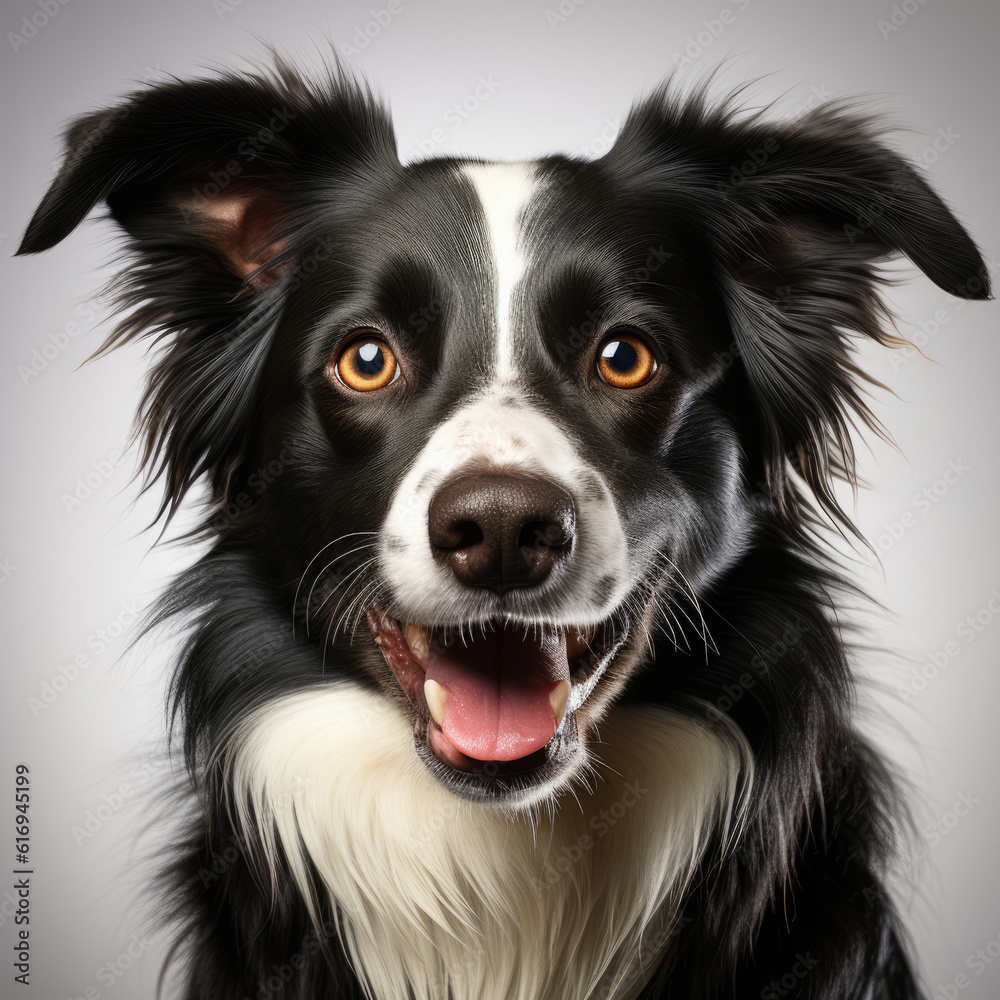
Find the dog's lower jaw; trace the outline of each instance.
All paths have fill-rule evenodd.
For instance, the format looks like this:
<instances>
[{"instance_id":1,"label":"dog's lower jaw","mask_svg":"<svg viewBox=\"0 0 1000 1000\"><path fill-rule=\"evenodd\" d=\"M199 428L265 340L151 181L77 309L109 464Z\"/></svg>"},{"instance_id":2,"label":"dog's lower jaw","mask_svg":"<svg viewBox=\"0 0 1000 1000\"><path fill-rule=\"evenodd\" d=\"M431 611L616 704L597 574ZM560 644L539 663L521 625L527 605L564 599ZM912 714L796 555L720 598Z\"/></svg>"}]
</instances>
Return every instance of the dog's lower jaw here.
<instances>
[{"instance_id":1,"label":"dog's lower jaw","mask_svg":"<svg viewBox=\"0 0 1000 1000\"><path fill-rule=\"evenodd\" d=\"M396 705L358 685L340 683L279 699L248 719L230 749L230 767L243 835L266 866L282 853L315 920L321 910L309 872L314 869L341 922L341 937L352 967L377 1000L411 996L429 1000L538 1000L557 997L626 999L635 996L669 947L682 894L711 836L731 821L739 788L747 786L749 764L740 739L668 710L649 706L617 708L601 727L601 742L574 794L548 800L545 807L513 813L461 799L437 782L416 758L407 724Z\"/></svg>"}]
</instances>

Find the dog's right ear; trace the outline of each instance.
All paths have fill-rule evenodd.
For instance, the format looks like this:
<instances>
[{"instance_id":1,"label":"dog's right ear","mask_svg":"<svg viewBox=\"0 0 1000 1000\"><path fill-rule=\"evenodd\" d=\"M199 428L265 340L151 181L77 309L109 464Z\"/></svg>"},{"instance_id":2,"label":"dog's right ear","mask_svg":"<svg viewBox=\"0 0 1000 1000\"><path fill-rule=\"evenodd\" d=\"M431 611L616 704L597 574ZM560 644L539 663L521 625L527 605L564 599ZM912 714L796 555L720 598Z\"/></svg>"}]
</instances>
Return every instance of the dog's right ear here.
<instances>
[{"instance_id":1,"label":"dog's right ear","mask_svg":"<svg viewBox=\"0 0 1000 1000\"><path fill-rule=\"evenodd\" d=\"M150 480L166 476L166 494L161 512L174 509L195 480L207 476L213 501L225 506L236 471L249 460L259 374L271 332L280 314L280 280L316 235L315 223L334 209L338 192L371 165L383 175L399 168L391 122L383 106L361 85L335 71L323 82L308 82L277 58L272 72L160 84L133 94L116 107L81 117L68 128L64 163L27 227L18 254L44 251L64 239L101 201L130 238L125 249L131 260L118 279L119 303L127 313L101 350L147 335L166 346L150 374L139 423L145 439L143 461Z\"/></svg>"}]
</instances>

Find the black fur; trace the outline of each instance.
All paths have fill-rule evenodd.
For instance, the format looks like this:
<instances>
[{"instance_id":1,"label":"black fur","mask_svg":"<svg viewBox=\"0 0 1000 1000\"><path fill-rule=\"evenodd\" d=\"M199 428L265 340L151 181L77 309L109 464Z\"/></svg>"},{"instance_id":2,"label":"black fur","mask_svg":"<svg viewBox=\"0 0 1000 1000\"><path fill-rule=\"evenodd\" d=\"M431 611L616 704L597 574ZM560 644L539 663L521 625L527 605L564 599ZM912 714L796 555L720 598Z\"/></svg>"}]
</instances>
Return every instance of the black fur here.
<instances>
[{"instance_id":1,"label":"black fur","mask_svg":"<svg viewBox=\"0 0 1000 1000\"><path fill-rule=\"evenodd\" d=\"M846 592L824 535L844 519L831 488L835 476L853 481L852 424L880 432L861 395L867 377L854 366L850 339L861 335L893 347L879 296L878 262L902 252L948 293L989 298L987 272L969 236L917 172L880 141L876 124L837 104L819 108L795 122L772 122L699 94L682 101L664 88L633 108L611 152L595 163L554 156L541 164L558 192L530 222L535 247L521 318L538 335L527 358L536 403L566 424L593 465L606 469L631 533L651 538L695 592L660 574L634 594L651 618L651 658L636 633L586 723L606 710L612 697L672 705L715 721L725 714L747 735L756 763L750 818L736 846L715 841L701 864L670 954L641 997L915 1000L922 996L883 877L895 849L901 810L884 764L854 730L852 673L835 613ZM361 998L362 990L332 932L332 911L318 936L289 877L269 891L237 829L217 752L249 710L285 693L349 673L410 709L374 647L332 624L335 605L364 587L390 601L360 552L338 563L339 577L313 558L330 538L379 528L398 477L477 374L480 331L489 327L481 219L451 160L400 167L387 113L365 89L338 74L310 84L281 62L273 72L157 85L75 122L67 133L67 160L26 231L19 253L43 251L66 237L100 201L128 235L118 293L128 313L105 346L150 336L162 345L143 400L144 465L165 483L163 512L170 515L197 482L209 486L201 533L213 548L164 598L157 621L180 616L190 626L170 702L190 772L191 837L161 881L179 936L187 1000ZM320 375L344 330L377 320L392 327L411 358L417 387L362 406L331 391ZM587 388L593 333L620 315L640 319L670 359L673 380L631 402ZM235 226L211 211L212 186L253 206ZM315 585L324 613L312 619L295 597ZM725 503L724 480L736 465L743 487Z\"/></svg>"}]
</instances>

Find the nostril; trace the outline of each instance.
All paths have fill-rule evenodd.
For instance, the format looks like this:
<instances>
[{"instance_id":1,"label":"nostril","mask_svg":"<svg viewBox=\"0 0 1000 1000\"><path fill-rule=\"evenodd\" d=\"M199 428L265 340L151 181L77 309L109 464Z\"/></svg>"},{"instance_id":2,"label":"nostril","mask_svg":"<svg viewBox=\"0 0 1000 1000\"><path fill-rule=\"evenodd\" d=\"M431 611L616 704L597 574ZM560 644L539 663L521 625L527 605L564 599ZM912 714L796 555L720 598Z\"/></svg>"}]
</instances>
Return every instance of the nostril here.
<instances>
[{"instance_id":1,"label":"nostril","mask_svg":"<svg viewBox=\"0 0 1000 1000\"><path fill-rule=\"evenodd\" d=\"M431 537L432 544L439 548L447 550L456 550L475 546L483 542L484 538L483 531L477 523L471 520L457 520L447 524L442 525L436 530L432 530Z\"/></svg>"},{"instance_id":2,"label":"nostril","mask_svg":"<svg viewBox=\"0 0 1000 1000\"><path fill-rule=\"evenodd\" d=\"M561 524L552 520L534 521L525 525L518 539L518 544L520 548L539 549L559 548L568 544L569 540L567 533Z\"/></svg>"}]
</instances>

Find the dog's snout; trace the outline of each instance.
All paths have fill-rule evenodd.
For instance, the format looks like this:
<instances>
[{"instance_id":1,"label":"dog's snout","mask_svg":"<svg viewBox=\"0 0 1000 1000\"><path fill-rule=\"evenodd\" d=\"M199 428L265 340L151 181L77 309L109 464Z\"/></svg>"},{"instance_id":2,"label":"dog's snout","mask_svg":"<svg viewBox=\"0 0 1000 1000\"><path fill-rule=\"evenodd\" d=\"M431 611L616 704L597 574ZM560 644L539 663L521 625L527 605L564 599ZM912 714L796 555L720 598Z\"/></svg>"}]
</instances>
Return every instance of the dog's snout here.
<instances>
[{"instance_id":1,"label":"dog's snout","mask_svg":"<svg viewBox=\"0 0 1000 1000\"><path fill-rule=\"evenodd\" d=\"M575 508L571 494L551 480L527 474L484 474L462 476L444 484L432 499L428 513L428 529L432 551L438 560L447 564L458 580L467 586L491 589L501 594L512 589L536 586L546 579L557 562L571 551L575 534Z\"/></svg>"}]
</instances>

